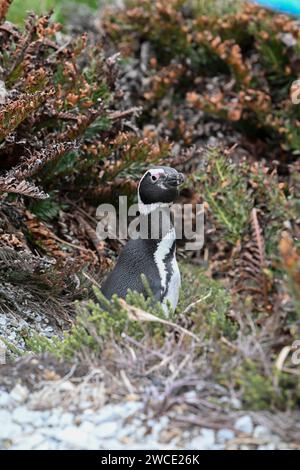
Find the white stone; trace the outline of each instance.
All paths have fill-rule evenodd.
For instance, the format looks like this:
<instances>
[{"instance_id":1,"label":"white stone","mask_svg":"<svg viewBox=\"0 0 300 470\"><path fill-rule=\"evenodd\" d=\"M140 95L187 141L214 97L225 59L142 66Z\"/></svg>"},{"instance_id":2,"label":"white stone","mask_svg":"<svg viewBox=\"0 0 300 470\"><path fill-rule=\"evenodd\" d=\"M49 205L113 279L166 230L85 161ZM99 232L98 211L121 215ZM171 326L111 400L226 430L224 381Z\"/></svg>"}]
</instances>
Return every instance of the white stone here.
<instances>
[{"instance_id":1,"label":"white stone","mask_svg":"<svg viewBox=\"0 0 300 470\"><path fill-rule=\"evenodd\" d=\"M27 410L29 409L24 406L20 406L16 408L15 409L12 414L12 418L16 423L23 424L29 423L36 427L41 426L43 421L41 416L39 412L35 411Z\"/></svg>"},{"instance_id":2,"label":"white stone","mask_svg":"<svg viewBox=\"0 0 300 470\"><path fill-rule=\"evenodd\" d=\"M38 450L55 450L57 445L56 446L56 442L52 440L44 440L33 449Z\"/></svg>"},{"instance_id":3,"label":"white stone","mask_svg":"<svg viewBox=\"0 0 300 470\"><path fill-rule=\"evenodd\" d=\"M4 409L0 410L0 427L4 426L8 421L11 421L11 414L6 410L2 410Z\"/></svg>"},{"instance_id":4,"label":"white stone","mask_svg":"<svg viewBox=\"0 0 300 470\"><path fill-rule=\"evenodd\" d=\"M249 415L245 415L241 417L235 422L234 428L238 431L248 434L252 434L253 430L253 422L250 416Z\"/></svg>"},{"instance_id":5,"label":"white stone","mask_svg":"<svg viewBox=\"0 0 300 470\"><path fill-rule=\"evenodd\" d=\"M169 420L167 416L163 416L158 419L158 420L153 422L152 427L151 433L159 440L159 436L162 431L166 428L169 422ZM140 434L139 426L140 425L136 426L137 434Z\"/></svg>"},{"instance_id":6,"label":"white stone","mask_svg":"<svg viewBox=\"0 0 300 470\"><path fill-rule=\"evenodd\" d=\"M22 428L18 425L14 423L10 420L9 420L4 423L1 423L0 428L0 440L9 440L13 441L19 436L22 434Z\"/></svg>"},{"instance_id":7,"label":"white stone","mask_svg":"<svg viewBox=\"0 0 300 470\"><path fill-rule=\"evenodd\" d=\"M129 450L130 448L130 444L127 444L125 445L114 439L109 440L108 438L107 440L103 440L99 442L99 449L104 450ZM138 449L137 445L133 448Z\"/></svg>"},{"instance_id":8,"label":"white stone","mask_svg":"<svg viewBox=\"0 0 300 470\"><path fill-rule=\"evenodd\" d=\"M271 434L270 430L263 426L259 425L254 428L253 437L256 438L260 438L269 437Z\"/></svg>"},{"instance_id":9,"label":"white stone","mask_svg":"<svg viewBox=\"0 0 300 470\"><path fill-rule=\"evenodd\" d=\"M74 419L74 415L72 413L66 412L67 413L63 413L60 418L59 423L61 427L69 426L73 424Z\"/></svg>"},{"instance_id":10,"label":"white stone","mask_svg":"<svg viewBox=\"0 0 300 470\"><path fill-rule=\"evenodd\" d=\"M87 434L95 434L96 429L94 424L88 421L84 421L86 422L82 422L82 424L77 428L79 429L83 432Z\"/></svg>"},{"instance_id":11,"label":"white stone","mask_svg":"<svg viewBox=\"0 0 300 470\"><path fill-rule=\"evenodd\" d=\"M144 426L139 423L135 423L133 424L127 425L118 430L118 438L122 438L126 436L133 436L133 438L138 438L144 440L146 439L146 435L148 428Z\"/></svg>"},{"instance_id":12,"label":"white stone","mask_svg":"<svg viewBox=\"0 0 300 470\"><path fill-rule=\"evenodd\" d=\"M10 394L4 391L1 391L0 394L0 407L5 407L9 406L9 405L12 401Z\"/></svg>"},{"instance_id":13,"label":"white stone","mask_svg":"<svg viewBox=\"0 0 300 470\"><path fill-rule=\"evenodd\" d=\"M93 420L94 422L98 423L102 423L108 421L110 421L121 420L122 418L127 416L127 415L126 411L124 414L124 408L121 408L123 407L119 405L113 406L115 405L106 405L106 406L97 411L94 415Z\"/></svg>"},{"instance_id":14,"label":"white stone","mask_svg":"<svg viewBox=\"0 0 300 470\"><path fill-rule=\"evenodd\" d=\"M242 408L242 404L240 400L238 398L234 397L232 397L230 401L231 404L233 408L237 409L241 409Z\"/></svg>"},{"instance_id":15,"label":"white stone","mask_svg":"<svg viewBox=\"0 0 300 470\"><path fill-rule=\"evenodd\" d=\"M95 427L95 433L98 438L108 438L115 437L115 436L120 428L119 423L115 422L105 422L107 423L100 424Z\"/></svg>"},{"instance_id":16,"label":"white stone","mask_svg":"<svg viewBox=\"0 0 300 470\"><path fill-rule=\"evenodd\" d=\"M27 424L20 424L22 428L22 430L27 436L27 434L29 435L37 431L37 429L30 424L26 423Z\"/></svg>"},{"instance_id":17,"label":"white stone","mask_svg":"<svg viewBox=\"0 0 300 470\"><path fill-rule=\"evenodd\" d=\"M14 388L11 390L10 395L13 400L20 403L25 401L28 398L29 394L28 388L19 384L16 384Z\"/></svg>"},{"instance_id":18,"label":"white stone","mask_svg":"<svg viewBox=\"0 0 300 470\"><path fill-rule=\"evenodd\" d=\"M200 435L194 438L188 446L188 449L195 450L209 450L215 443L215 434L213 430L205 428L203 428L200 433Z\"/></svg>"},{"instance_id":19,"label":"white stone","mask_svg":"<svg viewBox=\"0 0 300 470\"><path fill-rule=\"evenodd\" d=\"M146 443L137 442L133 442L129 444L123 444L115 440L104 440L100 442L99 449L108 450L176 450L176 447L172 446L168 444L162 444L156 441L150 441Z\"/></svg>"},{"instance_id":20,"label":"white stone","mask_svg":"<svg viewBox=\"0 0 300 470\"><path fill-rule=\"evenodd\" d=\"M74 449L98 449L99 445L97 439L87 433L83 430L77 427L69 427L57 433L57 438L64 443L71 445Z\"/></svg>"},{"instance_id":21,"label":"white stone","mask_svg":"<svg viewBox=\"0 0 300 470\"><path fill-rule=\"evenodd\" d=\"M288 444L283 442L279 442L277 446L277 449L280 450L289 450L289 446Z\"/></svg>"},{"instance_id":22,"label":"white stone","mask_svg":"<svg viewBox=\"0 0 300 470\"><path fill-rule=\"evenodd\" d=\"M224 450L224 444L214 444L210 446L209 450Z\"/></svg>"},{"instance_id":23,"label":"white stone","mask_svg":"<svg viewBox=\"0 0 300 470\"><path fill-rule=\"evenodd\" d=\"M79 404L78 405L79 409L83 411L90 408L91 406L91 401L87 400L81 400Z\"/></svg>"},{"instance_id":24,"label":"white stone","mask_svg":"<svg viewBox=\"0 0 300 470\"><path fill-rule=\"evenodd\" d=\"M75 389L75 385L71 382L70 381L66 381L59 385L59 390L62 391L73 391Z\"/></svg>"},{"instance_id":25,"label":"white stone","mask_svg":"<svg viewBox=\"0 0 300 470\"><path fill-rule=\"evenodd\" d=\"M70 444L78 448L84 448L84 444L86 440L86 436L84 432L82 432L79 428L75 427L67 427L57 433L57 439Z\"/></svg>"},{"instance_id":26,"label":"white stone","mask_svg":"<svg viewBox=\"0 0 300 470\"><path fill-rule=\"evenodd\" d=\"M50 415L48 419L47 420L47 425L55 427L60 425L60 421L63 414L62 410L59 408L57 408L52 410Z\"/></svg>"},{"instance_id":27,"label":"white stone","mask_svg":"<svg viewBox=\"0 0 300 470\"><path fill-rule=\"evenodd\" d=\"M35 449L45 440L44 436L38 433L36 433L29 436L23 437L12 446L11 449L18 450L30 450Z\"/></svg>"},{"instance_id":28,"label":"white stone","mask_svg":"<svg viewBox=\"0 0 300 470\"><path fill-rule=\"evenodd\" d=\"M44 437L53 439L58 440L58 437L57 437L62 430L62 428L58 427L47 427L47 425L42 426L44 427L39 427L38 430L39 433L43 435L44 435Z\"/></svg>"},{"instance_id":29,"label":"white stone","mask_svg":"<svg viewBox=\"0 0 300 470\"><path fill-rule=\"evenodd\" d=\"M235 435L233 431L231 429L223 428L224 429L220 429L217 433L217 441L222 444L233 439L234 439Z\"/></svg>"},{"instance_id":30,"label":"white stone","mask_svg":"<svg viewBox=\"0 0 300 470\"><path fill-rule=\"evenodd\" d=\"M264 445L262 445L258 446L258 450L276 450L276 446L275 443L272 442Z\"/></svg>"},{"instance_id":31,"label":"white stone","mask_svg":"<svg viewBox=\"0 0 300 470\"><path fill-rule=\"evenodd\" d=\"M196 394L195 390L191 390L185 393L185 399L188 400L192 400L190 401L195 400L196 402L197 398L197 392Z\"/></svg>"}]
</instances>

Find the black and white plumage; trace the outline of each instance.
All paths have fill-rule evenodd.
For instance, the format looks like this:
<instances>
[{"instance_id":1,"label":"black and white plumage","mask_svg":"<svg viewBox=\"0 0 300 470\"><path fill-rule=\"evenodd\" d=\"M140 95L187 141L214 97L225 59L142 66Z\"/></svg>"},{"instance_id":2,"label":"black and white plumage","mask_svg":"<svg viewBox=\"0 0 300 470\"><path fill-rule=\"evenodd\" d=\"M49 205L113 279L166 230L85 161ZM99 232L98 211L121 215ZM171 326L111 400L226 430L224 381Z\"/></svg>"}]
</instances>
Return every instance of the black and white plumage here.
<instances>
[{"instance_id":1,"label":"black and white plumage","mask_svg":"<svg viewBox=\"0 0 300 470\"><path fill-rule=\"evenodd\" d=\"M103 294L108 298L115 294L122 298L126 297L128 289L147 295L142 279L142 273L146 277L154 296L162 305L165 311L168 312L168 303L174 311L178 301L180 285L180 274L176 258L176 236L174 228L168 217L169 223L165 228L160 227L158 236L153 239L144 237L129 240L120 254L115 267L105 280L101 289ZM184 180L183 175L172 168L160 166L150 169L145 173L140 181L138 189L138 200L140 216L152 220L156 211L168 210L169 206L174 202L178 195L178 188ZM152 228L149 223L149 230Z\"/></svg>"}]
</instances>

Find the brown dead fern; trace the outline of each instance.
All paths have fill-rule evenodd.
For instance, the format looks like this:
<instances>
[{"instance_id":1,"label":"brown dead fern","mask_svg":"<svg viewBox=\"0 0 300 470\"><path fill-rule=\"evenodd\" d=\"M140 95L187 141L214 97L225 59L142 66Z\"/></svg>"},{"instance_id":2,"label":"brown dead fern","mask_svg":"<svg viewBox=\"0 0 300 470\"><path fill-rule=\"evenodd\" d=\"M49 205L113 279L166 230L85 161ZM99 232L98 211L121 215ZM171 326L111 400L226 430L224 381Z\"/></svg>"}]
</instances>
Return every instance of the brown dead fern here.
<instances>
[{"instance_id":1,"label":"brown dead fern","mask_svg":"<svg viewBox=\"0 0 300 470\"><path fill-rule=\"evenodd\" d=\"M238 262L238 269L236 273L237 280L234 292L244 293L253 297L253 299L257 305L262 305L266 308L270 308L270 301L269 296L270 284L266 273L267 263L265 252L265 244L263 234L259 222L256 208L253 208L251 212L251 235L250 240L246 241L241 251L241 255Z\"/></svg>"},{"instance_id":2,"label":"brown dead fern","mask_svg":"<svg viewBox=\"0 0 300 470\"><path fill-rule=\"evenodd\" d=\"M47 194L38 188L34 183L30 182L24 180L20 181L13 176L9 175L5 177L0 177L0 199L9 193L18 194L25 196L27 196L38 199L47 199Z\"/></svg>"},{"instance_id":3,"label":"brown dead fern","mask_svg":"<svg viewBox=\"0 0 300 470\"><path fill-rule=\"evenodd\" d=\"M15 178L17 180L22 180L25 178L31 177L40 171L43 166L50 162L57 160L60 156L77 147L76 141L71 142L58 143L52 144L43 149L39 151L34 152L30 157L9 171L8 175Z\"/></svg>"}]
</instances>

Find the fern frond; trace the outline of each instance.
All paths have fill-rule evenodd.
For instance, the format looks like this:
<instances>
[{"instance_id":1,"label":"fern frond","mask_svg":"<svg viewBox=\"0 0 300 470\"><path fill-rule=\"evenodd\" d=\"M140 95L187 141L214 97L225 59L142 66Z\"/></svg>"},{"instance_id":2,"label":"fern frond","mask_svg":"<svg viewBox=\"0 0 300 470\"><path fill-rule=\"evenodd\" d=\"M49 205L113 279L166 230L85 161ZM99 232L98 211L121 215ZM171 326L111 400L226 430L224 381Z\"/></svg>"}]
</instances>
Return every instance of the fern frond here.
<instances>
[{"instance_id":1,"label":"fern frond","mask_svg":"<svg viewBox=\"0 0 300 470\"><path fill-rule=\"evenodd\" d=\"M41 150L34 152L31 157L9 171L8 175L15 178L17 180L21 180L25 178L31 177L35 174L39 172L47 163L52 162L56 160L76 147L77 143L74 141L72 142L67 142L50 144L45 148Z\"/></svg>"},{"instance_id":2,"label":"fern frond","mask_svg":"<svg viewBox=\"0 0 300 470\"><path fill-rule=\"evenodd\" d=\"M39 199L47 199L48 195L38 188L34 183L24 180L20 181L12 176L6 177L0 177L0 199L1 197L1 193L12 193Z\"/></svg>"},{"instance_id":3,"label":"fern frond","mask_svg":"<svg viewBox=\"0 0 300 470\"><path fill-rule=\"evenodd\" d=\"M44 91L35 93L31 95L29 94L19 96L18 100L13 100L8 103L0 112L0 140L4 139L7 135L14 131L16 127L34 112L53 94L54 90L50 89L48 92Z\"/></svg>"},{"instance_id":4,"label":"fern frond","mask_svg":"<svg viewBox=\"0 0 300 470\"><path fill-rule=\"evenodd\" d=\"M259 224L256 207L251 210L251 223L252 235L250 240L243 246L240 258L238 264L236 289L235 292L254 293L259 297L256 298L262 300L264 306L268 306L269 302L268 296L270 288L270 281L266 273L267 271L267 264L265 252L265 244L261 228Z\"/></svg>"}]
</instances>

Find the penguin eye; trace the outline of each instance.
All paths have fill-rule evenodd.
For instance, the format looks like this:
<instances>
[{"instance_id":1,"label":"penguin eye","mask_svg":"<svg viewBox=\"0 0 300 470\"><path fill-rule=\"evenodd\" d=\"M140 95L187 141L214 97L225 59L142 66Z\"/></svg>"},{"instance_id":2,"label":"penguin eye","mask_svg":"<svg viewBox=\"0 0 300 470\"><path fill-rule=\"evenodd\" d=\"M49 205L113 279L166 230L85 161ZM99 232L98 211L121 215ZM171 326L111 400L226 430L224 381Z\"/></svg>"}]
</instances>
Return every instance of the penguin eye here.
<instances>
[{"instance_id":1,"label":"penguin eye","mask_svg":"<svg viewBox=\"0 0 300 470\"><path fill-rule=\"evenodd\" d=\"M155 182L158 180L158 176L154 175L151 175L151 179L154 183Z\"/></svg>"}]
</instances>

